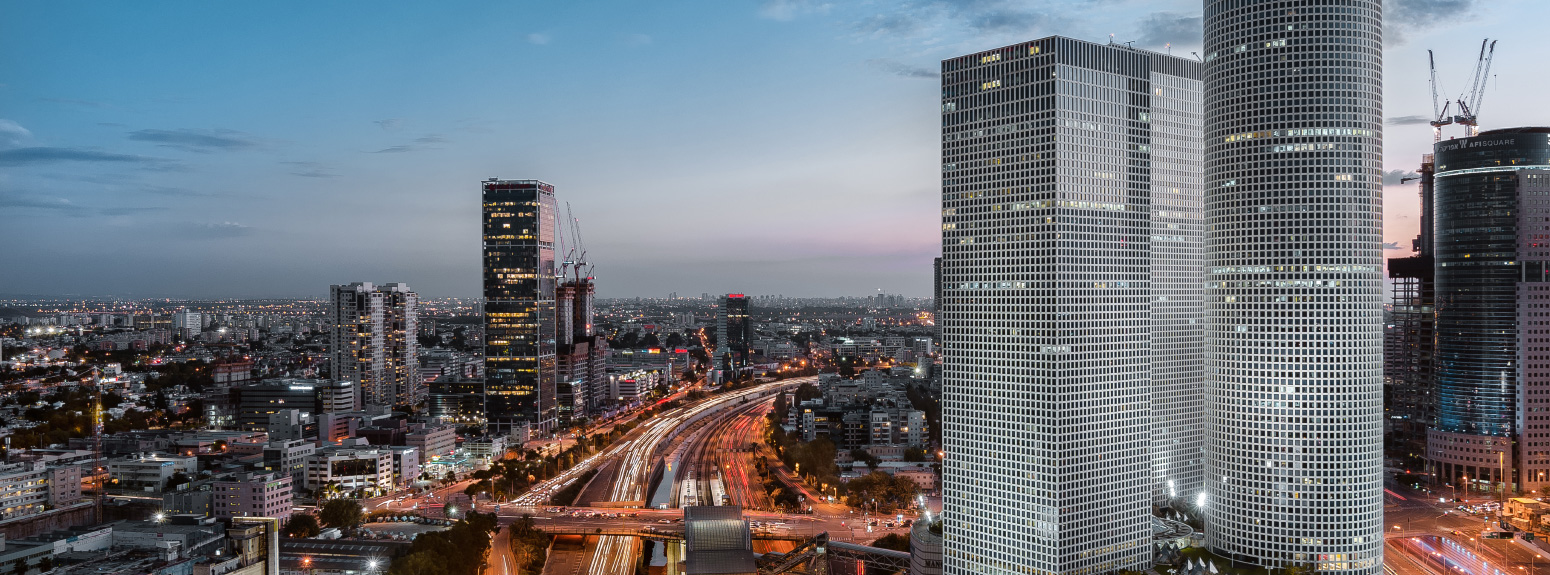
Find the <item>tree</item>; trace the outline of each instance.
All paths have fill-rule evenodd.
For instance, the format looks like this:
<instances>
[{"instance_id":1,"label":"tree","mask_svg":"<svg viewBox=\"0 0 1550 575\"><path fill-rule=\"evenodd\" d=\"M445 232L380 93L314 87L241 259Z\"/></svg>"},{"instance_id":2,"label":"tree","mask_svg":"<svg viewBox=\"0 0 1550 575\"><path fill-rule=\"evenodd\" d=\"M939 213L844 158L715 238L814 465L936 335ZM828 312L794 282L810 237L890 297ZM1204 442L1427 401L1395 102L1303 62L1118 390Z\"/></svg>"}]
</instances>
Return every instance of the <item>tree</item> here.
<instances>
[{"instance_id":1,"label":"tree","mask_svg":"<svg viewBox=\"0 0 1550 575\"><path fill-rule=\"evenodd\" d=\"M180 485L188 483L192 480L187 475L180 471L175 473L167 479L165 487L166 490L171 490Z\"/></svg>"},{"instance_id":2,"label":"tree","mask_svg":"<svg viewBox=\"0 0 1550 575\"><path fill-rule=\"evenodd\" d=\"M323 505L318 517L325 526L340 528L349 528L360 524L363 519L362 507L358 501L351 499L344 499L332 499Z\"/></svg>"},{"instance_id":3,"label":"tree","mask_svg":"<svg viewBox=\"0 0 1550 575\"><path fill-rule=\"evenodd\" d=\"M857 448L850 451L850 455L854 461L858 461L863 463L868 466L870 472L875 472L880 464L880 459L864 449Z\"/></svg>"},{"instance_id":4,"label":"tree","mask_svg":"<svg viewBox=\"0 0 1550 575\"><path fill-rule=\"evenodd\" d=\"M910 536L907 534L903 535L897 534L889 534L873 541L870 546L873 547L905 552L910 552Z\"/></svg>"},{"instance_id":5,"label":"tree","mask_svg":"<svg viewBox=\"0 0 1550 575\"><path fill-rule=\"evenodd\" d=\"M319 534L321 530L317 518L310 514L297 512L292 514L286 522L282 530L286 536L292 538L302 538L313 537Z\"/></svg>"}]
</instances>

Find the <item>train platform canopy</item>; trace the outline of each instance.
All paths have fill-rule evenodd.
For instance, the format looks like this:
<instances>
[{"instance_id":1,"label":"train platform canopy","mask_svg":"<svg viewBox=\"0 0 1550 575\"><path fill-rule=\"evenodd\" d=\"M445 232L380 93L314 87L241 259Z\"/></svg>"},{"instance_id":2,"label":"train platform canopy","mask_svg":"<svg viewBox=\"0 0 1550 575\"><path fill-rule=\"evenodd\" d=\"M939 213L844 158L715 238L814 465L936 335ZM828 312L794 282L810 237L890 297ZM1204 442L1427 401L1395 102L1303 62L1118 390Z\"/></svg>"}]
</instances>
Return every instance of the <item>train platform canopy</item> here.
<instances>
[{"instance_id":1,"label":"train platform canopy","mask_svg":"<svg viewBox=\"0 0 1550 575\"><path fill-rule=\"evenodd\" d=\"M753 575L757 573L750 526L743 517L741 507L735 506L696 506L684 508L685 544L685 572L689 575Z\"/></svg>"}]
</instances>

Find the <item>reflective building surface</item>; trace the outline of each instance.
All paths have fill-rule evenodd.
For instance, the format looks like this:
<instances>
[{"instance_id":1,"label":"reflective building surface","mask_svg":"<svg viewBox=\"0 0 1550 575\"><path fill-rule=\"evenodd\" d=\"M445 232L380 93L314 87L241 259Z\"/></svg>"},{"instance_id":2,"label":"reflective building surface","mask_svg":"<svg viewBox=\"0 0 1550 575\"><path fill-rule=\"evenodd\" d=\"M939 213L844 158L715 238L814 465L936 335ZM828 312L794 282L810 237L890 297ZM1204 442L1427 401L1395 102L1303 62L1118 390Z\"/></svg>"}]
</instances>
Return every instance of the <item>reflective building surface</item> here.
<instances>
[{"instance_id":1,"label":"reflective building surface","mask_svg":"<svg viewBox=\"0 0 1550 575\"><path fill-rule=\"evenodd\" d=\"M1268 568L1311 564L1319 570L1376 575L1383 568L1382 449L1383 286L1382 217L1382 6L1380 0L1310 0L1306 2L1256 2L1208 0L1204 3L1206 282L1206 544L1217 554Z\"/></svg>"},{"instance_id":2,"label":"reflective building surface","mask_svg":"<svg viewBox=\"0 0 1550 575\"><path fill-rule=\"evenodd\" d=\"M943 573L1092 574L1150 567L1155 456L1163 456L1161 469L1182 491L1199 459L1199 439L1190 440L1190 393L1199 398L1199 380L1186 361L1200 362L1200 340L1189 341L1200 320L1199 62L1130 48L1052 37L943 61L943 250L938 322L944 346ZM1154 435L1154 409L1179 417Z\"/></svg>"},{"instance_id":3,"label":"reflective building surface","mask_svg":"<svg viewBox=\"0 0 1550 575\"><path fill-rule=\"evenodd\" d=\"M537 180L491 180L483 181L483 270L485 330L485 408L488 425L497 430L513 430L524 426L536 432L553 428L557 419L556 376L556 326L554 236L555 195L552 185Z\"/></svg>"},{"instance_id":4,"label":"reflective building surface","mask_svg":"<svg viewBox=\"0 0 1550 575\"><path fill-rule=\"evenodd\" d=\"M1550 376L1546 369L1550 334L1550 291L1546 261L1550 259L1550 128L1516 128L1483 132L1479 136L1443 141L1435 145L1436 370L1436 425L1428 434L1428 459L1442 482L1465 482L1480 489L1540 489L1550 473L1550 418Z\"/></svg>"}]
</instances>

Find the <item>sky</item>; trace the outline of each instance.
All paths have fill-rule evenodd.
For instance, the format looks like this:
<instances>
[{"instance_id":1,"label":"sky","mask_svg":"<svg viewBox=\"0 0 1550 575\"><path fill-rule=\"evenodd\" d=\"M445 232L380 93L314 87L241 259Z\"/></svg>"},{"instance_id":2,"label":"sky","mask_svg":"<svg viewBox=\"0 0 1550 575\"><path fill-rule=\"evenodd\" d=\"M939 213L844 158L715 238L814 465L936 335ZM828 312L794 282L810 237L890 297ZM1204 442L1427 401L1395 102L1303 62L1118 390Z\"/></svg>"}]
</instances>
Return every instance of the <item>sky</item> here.
<instances>
[{"instance_id":1,"label":"sky","mask_svg":"<svg viewBox=\"0 0 1550 575\"><path fill-rule=\"evenodd\" d=\"M931 295L931 259L940 253L939 63L942 59L1055 34L1187 54L1200 48L1200 2L1178 0L717 0L713 1L108 3L0 1L0 298L29 296L217 298L318 297L333 283L405 281L426 298L479 295L479 182L487 178L547 180L577 224L602 298L740 292L794 296ZM1500 38L1481 118L1484 128L1550 124L1534 59L1550 5L1534 0L1387 0L1385 133L1386 239L1408 249L1419 220L1416 186L1397 184L1431 144L1426 49L1435 49L1444 97L1456 97L1469 81L1481 38Z\"/></svg>"}]
</instances>

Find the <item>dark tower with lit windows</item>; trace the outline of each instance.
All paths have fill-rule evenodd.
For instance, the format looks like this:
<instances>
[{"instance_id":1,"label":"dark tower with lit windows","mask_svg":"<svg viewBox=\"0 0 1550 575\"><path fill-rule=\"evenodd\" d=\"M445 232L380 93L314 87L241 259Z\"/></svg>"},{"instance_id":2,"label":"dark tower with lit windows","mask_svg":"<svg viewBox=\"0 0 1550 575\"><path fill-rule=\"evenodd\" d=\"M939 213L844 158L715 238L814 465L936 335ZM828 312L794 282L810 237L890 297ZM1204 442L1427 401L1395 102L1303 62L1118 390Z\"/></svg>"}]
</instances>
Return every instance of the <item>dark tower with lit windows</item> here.
<instances>
[{"instance_id":1,"label":"dark tower with lit windows","mask_svg":"<svg viewBox=\"0 0 1550 575\"><path fill-rule=\"evenodd\" d=\"M493 178L482 183L485 380L485 415L490 429L501 432L528 430L538 434L554 428L557 419L556 382L556 328L554 231L555 197L552 185L536 180L502 180Z\"/></svg>"}]
</instances>

